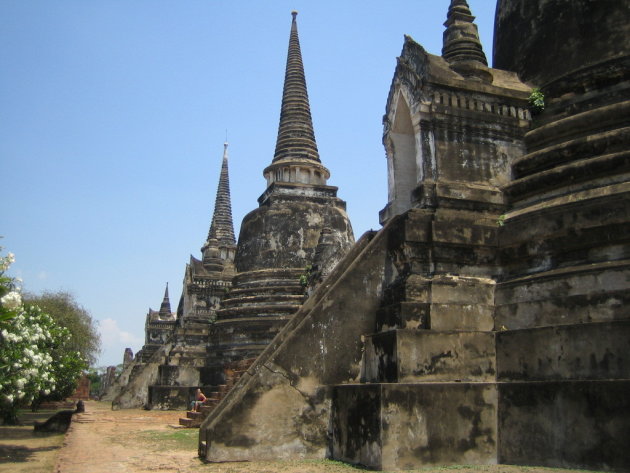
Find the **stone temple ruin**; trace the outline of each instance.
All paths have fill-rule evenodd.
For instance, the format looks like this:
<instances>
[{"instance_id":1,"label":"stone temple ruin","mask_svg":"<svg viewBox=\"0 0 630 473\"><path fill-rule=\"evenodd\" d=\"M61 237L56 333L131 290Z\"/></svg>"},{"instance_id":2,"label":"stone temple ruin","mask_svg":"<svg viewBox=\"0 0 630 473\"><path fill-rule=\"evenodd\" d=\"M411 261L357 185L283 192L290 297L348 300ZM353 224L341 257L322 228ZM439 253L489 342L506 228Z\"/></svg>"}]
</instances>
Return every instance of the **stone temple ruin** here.
<instances>
[{"instance_id":1,"label":"stone temple ruin","mask_svg":"<svg viewBox=\"0 0 630 473\"><path fill-rule=\"evenodd\" d=\"M273 162L263 171L268 186L259 199L259 207L245 217L238 242L209 236L203 260L190 259L186 287L171 336L147 359L138 356L122 373L116 405L176 406L196 386L222 386L199 430L199 456L208 462L298 458L330 458L378 469L407 469L433 465L498 463L622 471L630 469L630 349L630 163L628 145L630 138L630 12L624 2L609 0L497 0L493 68L489 67L467 1L451 0L446 17L442 55L432 55L406 35L386 102L383 139L388 165L389 200L379 215L383 229L366 233L354 244L348 219L317 153L294 15L292 22L278 138ZM544 107L532 105L534 87L544 99ZM196 296L211 285L216 299ZM299 281L309 280L308 299ZM189 319L196 309L203 317Z\"/></svg>"},{"instance_id":2,"label":"stone temple ruin","mask_svg":"<svg viewBox=\"0 0 630 473\"><path fill-rule=\"evenodd\" d=\"M132 362L124 365L123 372L102 399L112 400L114 408L146 407L164 409L184 409L188 406L196 388L202 386L209 392L215 388L206 385L206 358L210 324L216 317L216 311L224 297L229 293L235 272L233 262L236 249L231 210L228 163L228 144L225 143L214 211L207 238L201 249L202 259L191 256L184 273L183 289L176 313L172 313L167 286L159 311L149 310L146 316L145 331L145 343Z\"/></svg>"},{"instance_id":3,"label":"stone temple ruin","mask_svg":"<svg viewBox=\"0 0 630 473\"><path fill-rule=\"evenodd\" d=\"M630 121L630 11L624 1L499 0L497 4L493 68L489 68L466 0L450 1L441 57L431 54L406 36L387 100L383 139L388 163L389 201L380 214L383 229L364 234L315 290L200 426L199 456L208 461L271 460L281 458L330 458L378 469L406 469L433 465L498 463L622 471L630 469L630 350L630 291ZM534 86L544 95L544 110L530 103Z\"/></svg>"},{"instance_id":4,"label":"stone temple ruin","mask_svg":"<svg viewBox=\"0 0 630 473\"><path fill-rule=\"evenodd\" d=\"M145 344L133 363L124 369L117 382L104 399L112 399L114 408L145 407L163 409L186 409L198 386L216 401L228 391L238 377L266 347L304 302L306 285L311 290L324 278L355 242L343 200L337 197L337 188L326 184L331 172L320 161L313 128L296 23L294 15L290 36L279 126L273 162L262 171L268 186L258 200L259 206L243 218L237 245L234 238L229 187L227 143L225 147L212 222L207 240L202 249L202 261L192 257L186 267L183 292L176 314L171 313L167 287L160 311L148 310ZM182 420L183 425L194 426L202 421L197 414L189 413L192 418Z\"/></svg>"}]
</instances>

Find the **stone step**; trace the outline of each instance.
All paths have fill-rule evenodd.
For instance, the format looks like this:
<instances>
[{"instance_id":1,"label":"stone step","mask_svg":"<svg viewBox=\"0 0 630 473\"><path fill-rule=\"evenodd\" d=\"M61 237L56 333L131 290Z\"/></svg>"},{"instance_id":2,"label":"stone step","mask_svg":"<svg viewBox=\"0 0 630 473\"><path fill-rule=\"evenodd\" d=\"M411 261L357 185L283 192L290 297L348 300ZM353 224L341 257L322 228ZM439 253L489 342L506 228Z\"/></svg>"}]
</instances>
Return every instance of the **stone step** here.
<instances>
[{"instance_id":1,"label":"stone step","mask_svg":"<svg viewBox=\"0 0 630 473\"><path fill-rule=\"evenodd\" d=\"M385 306L401 302L426 302L428 299L429 290L431 279L419 275L411 274L404 279L398 280L385 288L383 296L383 302Z\"/></svg>"},{"instance_id":2,"label":"stone step","mask_svg":"<svg viewBox=\"0 0 630 473\"><path fill-rule=\"evenodd\" d=\"M576 379L587 380L617 380L630 378L630 352L627 348L630 337L630 320L611 321L550 326L497 332L497 379L502 382L517 381L551 381Z\"/></svg>"},{"instance_id":3,"label":"stone step","mask_svg":"<svg viewBox=\"0 0 630 473\"><path fill-rule=\"evenodd\" d=\"M298 274L303 271L303 268L277 268L247 271L239 272L234 278L234 284L241 284L245 282L275 279L291 279L294 274Z\"/></svg>"},{"instance_id":4,"label":"stone step","mask_svg":"<svg viewBox=\"0 0 630 473\"><path fill-rule=\"evenodd\" d=\"M396 470L426 467L449 464L497 464L497 385L493 383L442 383L404 384L387 384L339 385L333 387L331 413L332 441L332 459L380 470Z\"/></svg>"},{"instance_id":5,"label":"stone step","mask_svg":"<svg viewBox=\"0 0 630 473\"><path fill-rule=\"evenodd\" d=\"M187 418L192 419L202 419L203 417L202 413L201 412L193 411L187 411L186 416Z\"/></svg>"},{"instance_id":6,"label":"stone step","mask_svg":"<svg viewBox=\"0 0 630 473\"><path fill-rule=\"evenodd\" d=\"M399 303L380 308L377 313L377 322L376 328L377 332L387 331L394 329L424 329L429 328L429 320L430 304L419 302L399 302Z\"/></svg>"},{"instance_id":7,"label":"stone step","mask_svg":"<svg viewBox=\"0 0 630 473\"><path fill-rule=\"evenodd\" d=\"M285 304L253 304L245 306L234 306L230 308L221 309L217 311L217 322L225 320L258 317L262 318L265 317L284 316L291 315L297 311L301 305L293 303L287 303Z\"/></svg>"},{"instance_id":8,"label":"stone step","mask_svg":"<svg viewBox=\"0 0 630 473\"><path fill-rule=\"evenodd\" d=\"M277 294L269 295L265 294L261 295L244 296L236 298L224 299L222 305L222 309L228 309L234 307L239 307L258 306L262 304L269 305L288 305L286 304L300 305L304 299L303 290L298 294Z\"/></svg>"},{"instance_id":9,"label":"stone step","mask_svg":"<svg viewBox=\"0 0 630 473\"><path fill-rule=\"evenodd\" d=\"M230 375L237 378L241 376L242 374L246 372L246 370L229 370Z\"/></svg>"},{"instance_id":10,"label":"stone step","mask_svg":"<svg viewBox=\"0 0 630 473\"><path fill-rule=\"evenodd\" d=\"M485 278L450 275L435 276L430 278L411 274L406 279L398 281L384 290L383 307L379 309L377 320L377 332L397 328L429 328L435 330L469 330L488 331L494 329L493 307L495 284Z\"/></svg>"},{"instance_id":11,"label":"stone step","mask_svg":"<svg viewBox=\"0 0 630 473\"><path fill-rule=\"evenodd\" d=\"M284 274L267 276L257 275L253 277L245 278L249 273L242 273L236 276L234 280L235 283L230 290L230 294L236 290L255 288L272 288L281 287L294 288L300 286L300 275L304 273L304 270L295 270Z\"/></svg>"},{"instance_id":12,"label":"stone step","mask_svg":"<svg viewBox=\"0 0 630 473\"><path fill-rule=\"evenodd\" d=\"M205 416L204 417L211 412L212 412L218 403L219 402L215 402L200 406L199 412L203 414Z\"/></svg>"},{"instance_id":13,"label":"stone step","mask_svg":"<svg viewBox=\"0 0 630 473\"><path fill-rule=\"evenodd\" d=\"M245 287L232 289L227 297L224 301L239 297L243 297L261 295L290 294L303 294L303 288L301 284L295 284L273 285L267 286L263 286Z\"/></svg>"},{"instance_id":14,"label":"stone step","mask_svg":"<svg viewBox=\"0 0 630 473\"><path fill-rule=\"evenodd\" d=\"M366 337L362 376L363 382L402 382L406 383L421 382L491 382L496 380L496 363L495 332L412 330L407 329L378 333Z\"/></svg>"},{"instance_id":15,"label":"stone step","mask_svg":"<svg viewBox=\"0 0 630 473\"><path fill-rule=\"evenodd\" d=\"M184 418L180 418L179 421L179 425L181 425L188 428L198 428L201 424L201 420L197 419Z\"/></svg>"},{"instance_id":16,"label":"stone step","mask_svg":"<svg viewBox=\"0 0 630 473\"><path fill-rule=\"evenodd\" d=\"M228 369L240 371L245 371L250 368L252 364L256 361L256 358L247 358L236 361L229 362L225 364L225 369Z\"/></svg>"}]
</instances>

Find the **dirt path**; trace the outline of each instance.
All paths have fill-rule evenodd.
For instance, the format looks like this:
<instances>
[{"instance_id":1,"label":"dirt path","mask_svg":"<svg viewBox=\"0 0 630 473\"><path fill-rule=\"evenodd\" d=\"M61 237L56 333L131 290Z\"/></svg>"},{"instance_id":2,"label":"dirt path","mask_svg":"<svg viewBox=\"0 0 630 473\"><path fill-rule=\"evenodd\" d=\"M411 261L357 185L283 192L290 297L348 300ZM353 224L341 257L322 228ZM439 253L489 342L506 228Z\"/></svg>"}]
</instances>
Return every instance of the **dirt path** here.
<instances>
[{"instance_id":1,"label":"dirt path","mask_svg":"<svg viewBox=\"0 0 630 473\"><path fill-rule=\"evenodd\" d=\"M153 472L178 473L357 473L364 470L336 462L322 460L312 461L250 462L206 464L197 458L197 440L198 430L174 428L182 412L147 411L138 409L111 411L109 403L87 402L85 413L76 415L57 457L54 473L145 473ZM459 473L561 473L569 470L499 465L483 466L458 466L416 470L425 473L443 473L454 469ZM12 473L32 472L26 463L16 469L6 470Z\"/></svg>"},{"instance_id":2,"label":"dirt path","mask_svg":"<svg viewBox=\"0 0 630 473\"><path fill-rule=\"evenodd\" d=\"M112 411L109 403L86 402L86 412L75 416L58 457L55 473L109 473L128 472L139 473L161 471L184 472L192 472L197 470L201 464L196 455L196 448L192 450L166 448L165 442L160 442L160 437L167 439L175 433L184 434L183 429L175 429L169 425L177 425L181 412L167 411L147 411L139 409L133 409ZM193 430L186 433L192 438Z\"/></svg>"},{"instance_id":3,"label":"dirt path","mask_svg":"<svg viewBox=\"0 0 630 473\"><path fill-rule=\"evenodd\" d=\"M54 473L147 473L151 472L186 473L334 473L351 473L359 471L346 465L323 461L252 462L208 464L201 462L197 455L198 430L177 428L178 420L184 413L172 411L149 411L134 409L112 411L109 403L86 402L86 412L75 416L58 455Z\"/></svg>"}]
</instances>

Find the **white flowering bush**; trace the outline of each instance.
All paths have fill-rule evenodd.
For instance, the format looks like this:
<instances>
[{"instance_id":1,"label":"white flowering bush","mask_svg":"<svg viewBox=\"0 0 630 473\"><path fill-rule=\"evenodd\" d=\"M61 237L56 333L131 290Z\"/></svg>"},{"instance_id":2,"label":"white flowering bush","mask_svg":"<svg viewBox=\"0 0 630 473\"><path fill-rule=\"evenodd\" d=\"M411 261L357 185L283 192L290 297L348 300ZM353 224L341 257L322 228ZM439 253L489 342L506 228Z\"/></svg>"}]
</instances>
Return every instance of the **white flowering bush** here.
<instances>
[{"instance_id":1,"label":"white flowering bush","mask_svg":"<svg viewBox=\"0 0 630 473\"><path fill-rule=\"evenodd\" d=\"M52 393L56 387L56 380L54 376L53 358L50 353L54 347L59 330L50 317L34 306L21 309L15 317L1 324L0 337L0 411L6 423L15 423L17 407L31 402L42 393Z\"/></svg>"},{"instance_id":2,"label":"white flowering bush","mask_svg":"<svg viewBox=\"0 0 630 473\"><path fill-rule=\"evenodd\" d=\"M11 264L16 260L12 253L8 253L7 256L0 256L0 321L10 319L16 316L18 309L22 306L22 301L18 286L16 284L16 280L7 276L5 274Z\"/></svg>"},{"instance_id":3,"label":"white flowering bush","mask_svg":"<svg viewBox=\"0 0 630 473\"><path fill-rule=\"evenodd\" d=\"M5 276L5 272L14 259L10 253L8 257L0 258L0 305L2 318L0 318L0 415L8 425L17 423L17 408L45 398L61 398L69 396L76 387L76 382L86 364L78 352L68 350L69 330L56 324L53 318L34 305L23 306L18 287L12 278Z\"/></svg>"}]
</instances>

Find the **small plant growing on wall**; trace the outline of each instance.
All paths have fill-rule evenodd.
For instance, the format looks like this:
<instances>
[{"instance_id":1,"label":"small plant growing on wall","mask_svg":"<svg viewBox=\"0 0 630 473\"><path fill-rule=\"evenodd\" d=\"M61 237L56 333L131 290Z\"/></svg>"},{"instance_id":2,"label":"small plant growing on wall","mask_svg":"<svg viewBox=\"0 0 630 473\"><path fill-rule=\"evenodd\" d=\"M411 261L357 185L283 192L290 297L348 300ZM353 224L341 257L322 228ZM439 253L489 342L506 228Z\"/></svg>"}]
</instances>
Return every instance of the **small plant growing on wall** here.
<instances>
[{"instance_id":1,"label":"small plant growing on wall","mask_svg":"<svg viewBox=\"0 0 630 473\"><path fill-rule=\"evenodd\" d=\"M300 285L305 289L308 285L312 269L312 265L308 264L305 268L304 273L301 274L299 278Z\"/></svg>"},{"instance_id":2,"label":"small plant growing on wall","mask_svg":"<svg viewBox=\"0 0 630 473\"><path fill-rule=\"evenodd\" d=\"M545 108L545 97L541 90L537 88L534 88L531 93L528 100L529 102L529 107L532 115L537 115L543 112Z\"/></svg>"}]
</instances>

